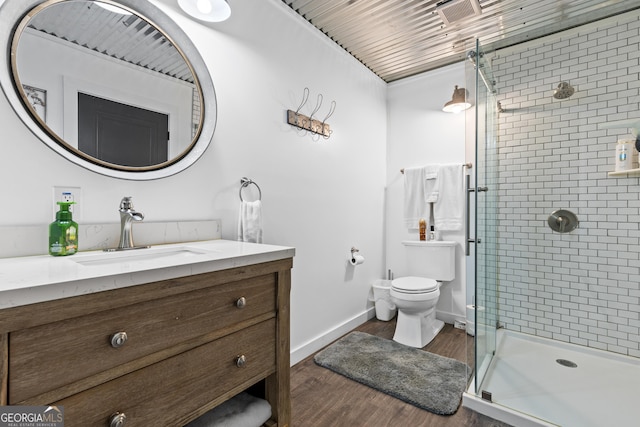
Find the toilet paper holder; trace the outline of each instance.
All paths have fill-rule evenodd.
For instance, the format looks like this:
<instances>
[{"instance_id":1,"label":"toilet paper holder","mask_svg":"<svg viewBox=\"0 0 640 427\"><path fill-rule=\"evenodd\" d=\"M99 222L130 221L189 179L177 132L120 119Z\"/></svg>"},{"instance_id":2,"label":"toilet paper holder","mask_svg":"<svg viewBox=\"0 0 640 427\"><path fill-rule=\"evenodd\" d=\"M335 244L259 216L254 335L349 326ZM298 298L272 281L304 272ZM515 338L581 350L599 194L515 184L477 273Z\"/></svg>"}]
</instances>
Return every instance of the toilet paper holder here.
<instances>
[{"instance_id":1,"label":"toilet paper holder","mask_svg":"<svg viewBox=\"0 0 640 427\"><path fill-rule=\"evenodd\" d=\"M348 255L348 259L351 265L353 265L353 266L362 264L364 262L364 258L363 256L359 254L359 250L355 247L352 247L350 251L350 255Z\"/></svg>"}]
</instances>

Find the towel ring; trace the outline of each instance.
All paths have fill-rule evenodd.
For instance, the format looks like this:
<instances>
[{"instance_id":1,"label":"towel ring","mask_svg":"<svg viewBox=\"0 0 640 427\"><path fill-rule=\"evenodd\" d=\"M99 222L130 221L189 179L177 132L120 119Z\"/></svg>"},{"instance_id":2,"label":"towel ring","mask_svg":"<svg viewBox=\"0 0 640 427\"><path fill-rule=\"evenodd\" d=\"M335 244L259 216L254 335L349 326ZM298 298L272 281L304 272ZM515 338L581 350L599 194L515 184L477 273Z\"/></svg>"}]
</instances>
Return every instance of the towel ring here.
<instances>
[{"instance_id":1,"label":"towel ring","mask_svg":"<svg viewBox=\"0 0 640 427\"><path fill-rule=\"evenodd\" d=\"M241 186L239 190L239 196L241 201L245 201L244 200L242 196L242 189L252 184L255 185L258 190L259 194L258 200L261 200L262 197L261 190L257 183L252 180L245 177L244 177L240 179L241 185Z\"/></svg>"}]
</instances>

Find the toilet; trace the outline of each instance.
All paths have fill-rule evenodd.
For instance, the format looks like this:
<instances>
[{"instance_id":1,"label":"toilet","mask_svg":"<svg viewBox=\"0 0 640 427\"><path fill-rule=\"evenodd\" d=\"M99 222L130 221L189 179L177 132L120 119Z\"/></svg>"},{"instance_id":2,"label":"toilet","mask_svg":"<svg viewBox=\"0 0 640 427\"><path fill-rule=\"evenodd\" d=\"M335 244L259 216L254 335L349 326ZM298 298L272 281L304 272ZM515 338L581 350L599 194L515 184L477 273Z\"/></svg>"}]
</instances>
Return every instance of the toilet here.
<instances>
[{"instance_id":1,"label":"toilet","mask_svg":"<svg viewBox=\"0 0 640 427\"><path fill-rule=\"evenodd\" d=\"M450 241L402 241L406 251L408 270L409 275L395 279L391 282L390 297L397 307L398 313L396 328L393 340L402 344L417 348L421 348L427 345L440 331L444 325L443 321L436 319L436 307L440 294L440 288L444 282L452 281L455 277L455 252L456 242Z\"/></svg>"}]
</instances>

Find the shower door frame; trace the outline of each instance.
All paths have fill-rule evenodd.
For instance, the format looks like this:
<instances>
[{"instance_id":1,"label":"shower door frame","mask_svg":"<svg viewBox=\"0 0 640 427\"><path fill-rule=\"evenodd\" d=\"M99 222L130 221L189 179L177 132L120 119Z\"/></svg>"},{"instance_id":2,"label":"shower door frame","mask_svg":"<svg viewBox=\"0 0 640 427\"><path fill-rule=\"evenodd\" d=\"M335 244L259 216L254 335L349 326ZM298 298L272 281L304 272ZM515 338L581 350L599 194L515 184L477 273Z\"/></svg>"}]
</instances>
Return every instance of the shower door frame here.
<instances>
[{"instance_id":1,"label":"shower door frame","mask_svg":"<svg viewBox=\"0 0 640 427\"><path fill-rule=\"evenodd\" d=\"M499 326L498 309L498 283L497 242L498 233L497 222L498 193L497 188L498 168L497 143L498 105L490 65L478 40L476 40L475 51L475 61L467 62L468 75L472 76L475 98L474 168L470 178L470 184L467 190L471 217L469 242L473 276L473 285L474 327L474 374L475 394L480 396L482 392L482 382L495 353L497 344L497 330Z\"/></svg>"}]
</instances>

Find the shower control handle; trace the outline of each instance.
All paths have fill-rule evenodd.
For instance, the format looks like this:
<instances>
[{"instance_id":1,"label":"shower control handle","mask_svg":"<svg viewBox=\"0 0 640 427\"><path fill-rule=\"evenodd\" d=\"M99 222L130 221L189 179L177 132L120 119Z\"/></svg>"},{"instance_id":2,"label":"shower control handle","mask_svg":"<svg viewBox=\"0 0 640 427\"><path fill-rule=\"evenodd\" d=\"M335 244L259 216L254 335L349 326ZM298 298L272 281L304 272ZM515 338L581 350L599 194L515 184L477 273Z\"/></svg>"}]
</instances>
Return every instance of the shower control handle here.
<instances>
[{"instance_id":1,"label":"shower control handle","mask_svg":"<svg viewBox=\"0 0 640 427\"><path fill-rule=\"evenodd\" d=\"M550 228L554 231L560 233L566 233L570 232L574 230L579 226L579 222L577 216L572 212L568 210L563 209L559 209L551 213L551 214L548 218L547 222Z\"/></svg>"}]
</instances>

